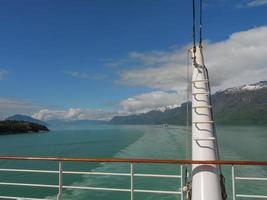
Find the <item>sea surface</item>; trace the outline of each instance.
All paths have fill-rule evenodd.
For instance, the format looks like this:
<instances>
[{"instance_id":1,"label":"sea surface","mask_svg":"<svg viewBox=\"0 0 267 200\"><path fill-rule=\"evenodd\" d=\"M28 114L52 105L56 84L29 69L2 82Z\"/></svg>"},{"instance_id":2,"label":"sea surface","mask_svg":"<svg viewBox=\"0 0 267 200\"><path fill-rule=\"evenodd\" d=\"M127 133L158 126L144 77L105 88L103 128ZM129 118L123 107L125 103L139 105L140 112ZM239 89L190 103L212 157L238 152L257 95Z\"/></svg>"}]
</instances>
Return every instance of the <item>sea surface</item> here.
<instances>
[{"instance_id":1,"label":"sea surface","mask_svg":"<svg viewBox=\"0 0 267 200\"><path fill-rule=\"evenodd\" d=\"M138 158L161 159L186 159L186 127L180 126L170 126L166 129L159 126L90 126L81 130L77 129L61 130L55 130L48 133L32 134L5 135L0 136L0 155L23 156L94 157L101 158ZM267 127L223 126L217 128L218 139L221 159L238 160L267 160ZM130 179L127 177L117 177L86 175L76 175L64 174L63 179L64 185L123 188L130 188ZM0 182L10 182L48 184L57 184L58 179L56 174L41 174L14 172L0 172ZM102 199L109 200L125 200L130 199L130 194L126 192L99 192L80 190L68 190L64 189L63 199L72 200L85 200L89 199L98 200ZM8 186L0 186L0 195L45 198L56 199L57 188L37 188ZM63 163L63 170L82 171L113 172L124 172L129 173L130 169L130 164L92 163ZM176 179L156 178L142 178L136 177L134 187L139 189L172 190L177 190L180 186L180 181ZM0 168L33 169L45 169L57 170L57 162L29 161L0 161ZM242 194L250 194L267 195L267 181L249 181L237 180L237 193ZM143 173L180 174L180 166L175 165L135 164L135 173ZM236 176L244 176L267 177L267 167L259 166L245 166L247 167L236 166ZM136 193L134 199L147 200L151 200L164 199L168 200L181 199L176 195L144 194ZM229 199L232 199L231 188L231 170L230 165L222 168L225 176Z\"/></svg>"}]
</instances>

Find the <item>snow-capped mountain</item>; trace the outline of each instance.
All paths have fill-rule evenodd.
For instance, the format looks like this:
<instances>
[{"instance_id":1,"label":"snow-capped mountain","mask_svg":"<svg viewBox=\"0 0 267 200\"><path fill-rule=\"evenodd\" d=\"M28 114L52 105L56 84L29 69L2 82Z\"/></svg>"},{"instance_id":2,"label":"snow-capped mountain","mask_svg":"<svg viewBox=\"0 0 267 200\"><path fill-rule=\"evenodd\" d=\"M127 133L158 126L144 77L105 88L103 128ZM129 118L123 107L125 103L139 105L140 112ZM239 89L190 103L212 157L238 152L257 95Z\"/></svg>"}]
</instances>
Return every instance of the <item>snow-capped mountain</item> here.
<instances>
[{"instance_id":1,"label":"snow-capped mountain","mask_svg":"<svg viewBox=\"0 0 267 200\"><path fill-rule=\"evenodd\" d=\"M220 124L233 125L237 125L241 124L246 125L267 125L267 81L262 81L254 84L250 84L237 87L230 88L223 91L219 91L212 95L213 109L214 114L216 123ZM182 105L178 106L176 105L159 108L146 113L134 115L124 116L117 116L112 119L109 123L116 124L173 124L184 125L186 124L187 104L183 103ZM188 109L191 111L191 108Z\"/></svg>"},{"instance_id":2,"label":"snow-capped mountain","mask_svg":"<svg viewBox=\"0 0 267 200\"><path fill-rule=\"evenodd\" d=\"M266 88L267 88L267 81L262 81L252 84L243 85L238 87L229 88L223 91L219 91L221 92L226 93L233 93L247 91L252 91L261 89Z\"/></svg>"},{"instance_id":3,"label":"snow-capped mountain","mask_svg":"<svg viewBox=\"0 0 267 200\"><path fill-rule=\"evenodd\" d=\"M173 109L178 107L181 105L176 104L175 105L171 105L163 107L159 107L156 109L154 110L164 112L167 110Z\"/></svg>"}]
</instances>

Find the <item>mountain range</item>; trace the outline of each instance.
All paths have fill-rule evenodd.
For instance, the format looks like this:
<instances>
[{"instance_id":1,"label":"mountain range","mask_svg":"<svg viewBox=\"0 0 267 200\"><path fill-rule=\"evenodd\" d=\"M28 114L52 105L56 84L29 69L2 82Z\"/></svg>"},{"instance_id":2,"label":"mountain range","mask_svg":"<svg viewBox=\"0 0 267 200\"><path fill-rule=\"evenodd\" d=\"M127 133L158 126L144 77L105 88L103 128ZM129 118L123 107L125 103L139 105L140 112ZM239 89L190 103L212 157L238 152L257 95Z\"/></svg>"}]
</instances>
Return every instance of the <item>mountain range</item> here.
<instances>
[{"instance_id":1,"label":"mountain range","mask_svg":"<svg viewBox=\"0 0 267 200\"><path fill-rule=\"evenodd\" d=\"M219 91L212 95L213 109L214 117L217 124L230 125L267 125L267 81L262 81L257 83L230 88L225 90ZM46 121L45 122L25 115L19 115L19 114L6 118L7 121L21 121L35 123L44 126L48 126L53 129L72 129L84 127L85 128L91 125L97 125L112 124L116 125L125 124L162 124L185 125L187 120L186 118L187 114L187 107L188 105L189 123L191 123L191 102L185 102L178 106L169 106L156 109L146 113L123 116L115 116L110 121L92 120L75 120L69 121L57 119Z\"/></svg>"},{"instance_id":2,"label":"mountain range","mask_svg":"<svg viewBox=\"0 0 267 200\"><path fill-rule=\"evenodd\" d=\"M262 81L257 83L230 88L222 91L219 91L212 95L213 109L214 117L217 124L232 125L267 125L267 81ZM145 113L126 116L117 116L111 119L110 124L162 124L185 125L187 120L186 121L187 111L187 104L189 108L189 121L191 124L191 102L185 102L178 107L169 109L153 110L149 112Z\"/></svg>"}]
</instances>

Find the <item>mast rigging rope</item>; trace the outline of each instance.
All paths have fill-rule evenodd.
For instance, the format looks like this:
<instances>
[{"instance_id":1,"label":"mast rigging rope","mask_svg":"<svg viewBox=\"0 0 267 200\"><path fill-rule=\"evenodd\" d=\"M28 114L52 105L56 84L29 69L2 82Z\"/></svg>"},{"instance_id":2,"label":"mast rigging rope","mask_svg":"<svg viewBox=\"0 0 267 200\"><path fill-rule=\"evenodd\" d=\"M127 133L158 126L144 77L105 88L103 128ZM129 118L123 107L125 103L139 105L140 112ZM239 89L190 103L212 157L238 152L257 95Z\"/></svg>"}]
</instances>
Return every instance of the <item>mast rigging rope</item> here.
<instances>
[{"instance_id":1,"label":"mast rigging rope","mask_svg":"<svg viewBox=\"0 0 267 200\"><path fill-rule=\"evenodd\" d=\"M203 0L200 0L200 11L199 26L199 47L202 48L202 31L203 25L202 20L203 16L202 18L203 13L202 15L203 11Z\"/></svg>"},{"instance_id":2,"label":"mast rigging rope","mask_svg":"<svg viewBox=\"0 0 267 200\"><path fill-rule=\"evenodd\" d=\"M193 47L193 60L195 64L196 59L195 55L196 51L196 27L195 23L196 25L195 21L196 23L195 8L195 0L192 0L192 31Z\"/></svg>"},{"instance_id":3,"label":"mast rigging rope","mask_svg":"<svg viewBox=\"0 0 267 200\"><path fill-rule=\"evenodd\" d=\"M190 89L190 77L189 72L190 60L189 62L190 58L190 52L188 49L187 56L187 82L186 91L187 95L186 99L187 97L186 110L186 160L189 160L189 133L190 135L189 128L189 107L190 97L189 93Z\"/></svg>"}]
</instances>

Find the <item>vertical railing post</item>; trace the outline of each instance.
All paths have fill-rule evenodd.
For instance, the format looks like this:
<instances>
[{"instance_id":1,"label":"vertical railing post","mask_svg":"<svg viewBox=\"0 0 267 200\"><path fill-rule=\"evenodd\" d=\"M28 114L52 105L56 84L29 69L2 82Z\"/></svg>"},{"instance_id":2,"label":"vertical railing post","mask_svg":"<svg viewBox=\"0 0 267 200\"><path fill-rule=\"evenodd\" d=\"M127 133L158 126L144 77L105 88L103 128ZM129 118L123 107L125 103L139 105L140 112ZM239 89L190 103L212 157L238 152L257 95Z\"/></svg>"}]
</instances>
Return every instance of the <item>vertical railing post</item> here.
<instances>
[{"instance_id":1,"label":"vertical railing post","mask_svg":"<svg viewBox=\"0 0 267 200\"><path fill-rule=\"evenodd\" d=\"M57 200L62 200L62 184L63 186L62 177L62 173L63 171L62 167L62 163L63 162L59 161L58 166L58 189Z\"/></svg>"},{"instance_id":2,"label":"vertical railing post","mask_svg":"<svg viewBox=\"0 0 267 200\"><path fill-rule=\"evenodd\" d=\"M235 180L235 169L233 164L232 167L232 171L231 169L232 173L232 190L233 200L236 200L236 195Z\"/></svg>"},{"instance_id":3,"label":"vertical railing post","mask_svg":"<svg viewBox=\"0 0 267 200\"><path fill-rule=\"evenodd\" d=\"M131 173L130 171L131 175L131 200L134 200L134 167L132 163L131 164Z\"/></svg>"},{"instance_id":4,"label":"vertical railing post","mask_svg":"<svg viewBox=\"0 0 267 200\"><path fill-rule=\"evenodd\" d=\"M180 172L181 176L180 180L180 184L181 196L181 200L185 199L183 197L183 166L181 163L180 168Z\"/></svg>"}]
</instances>

